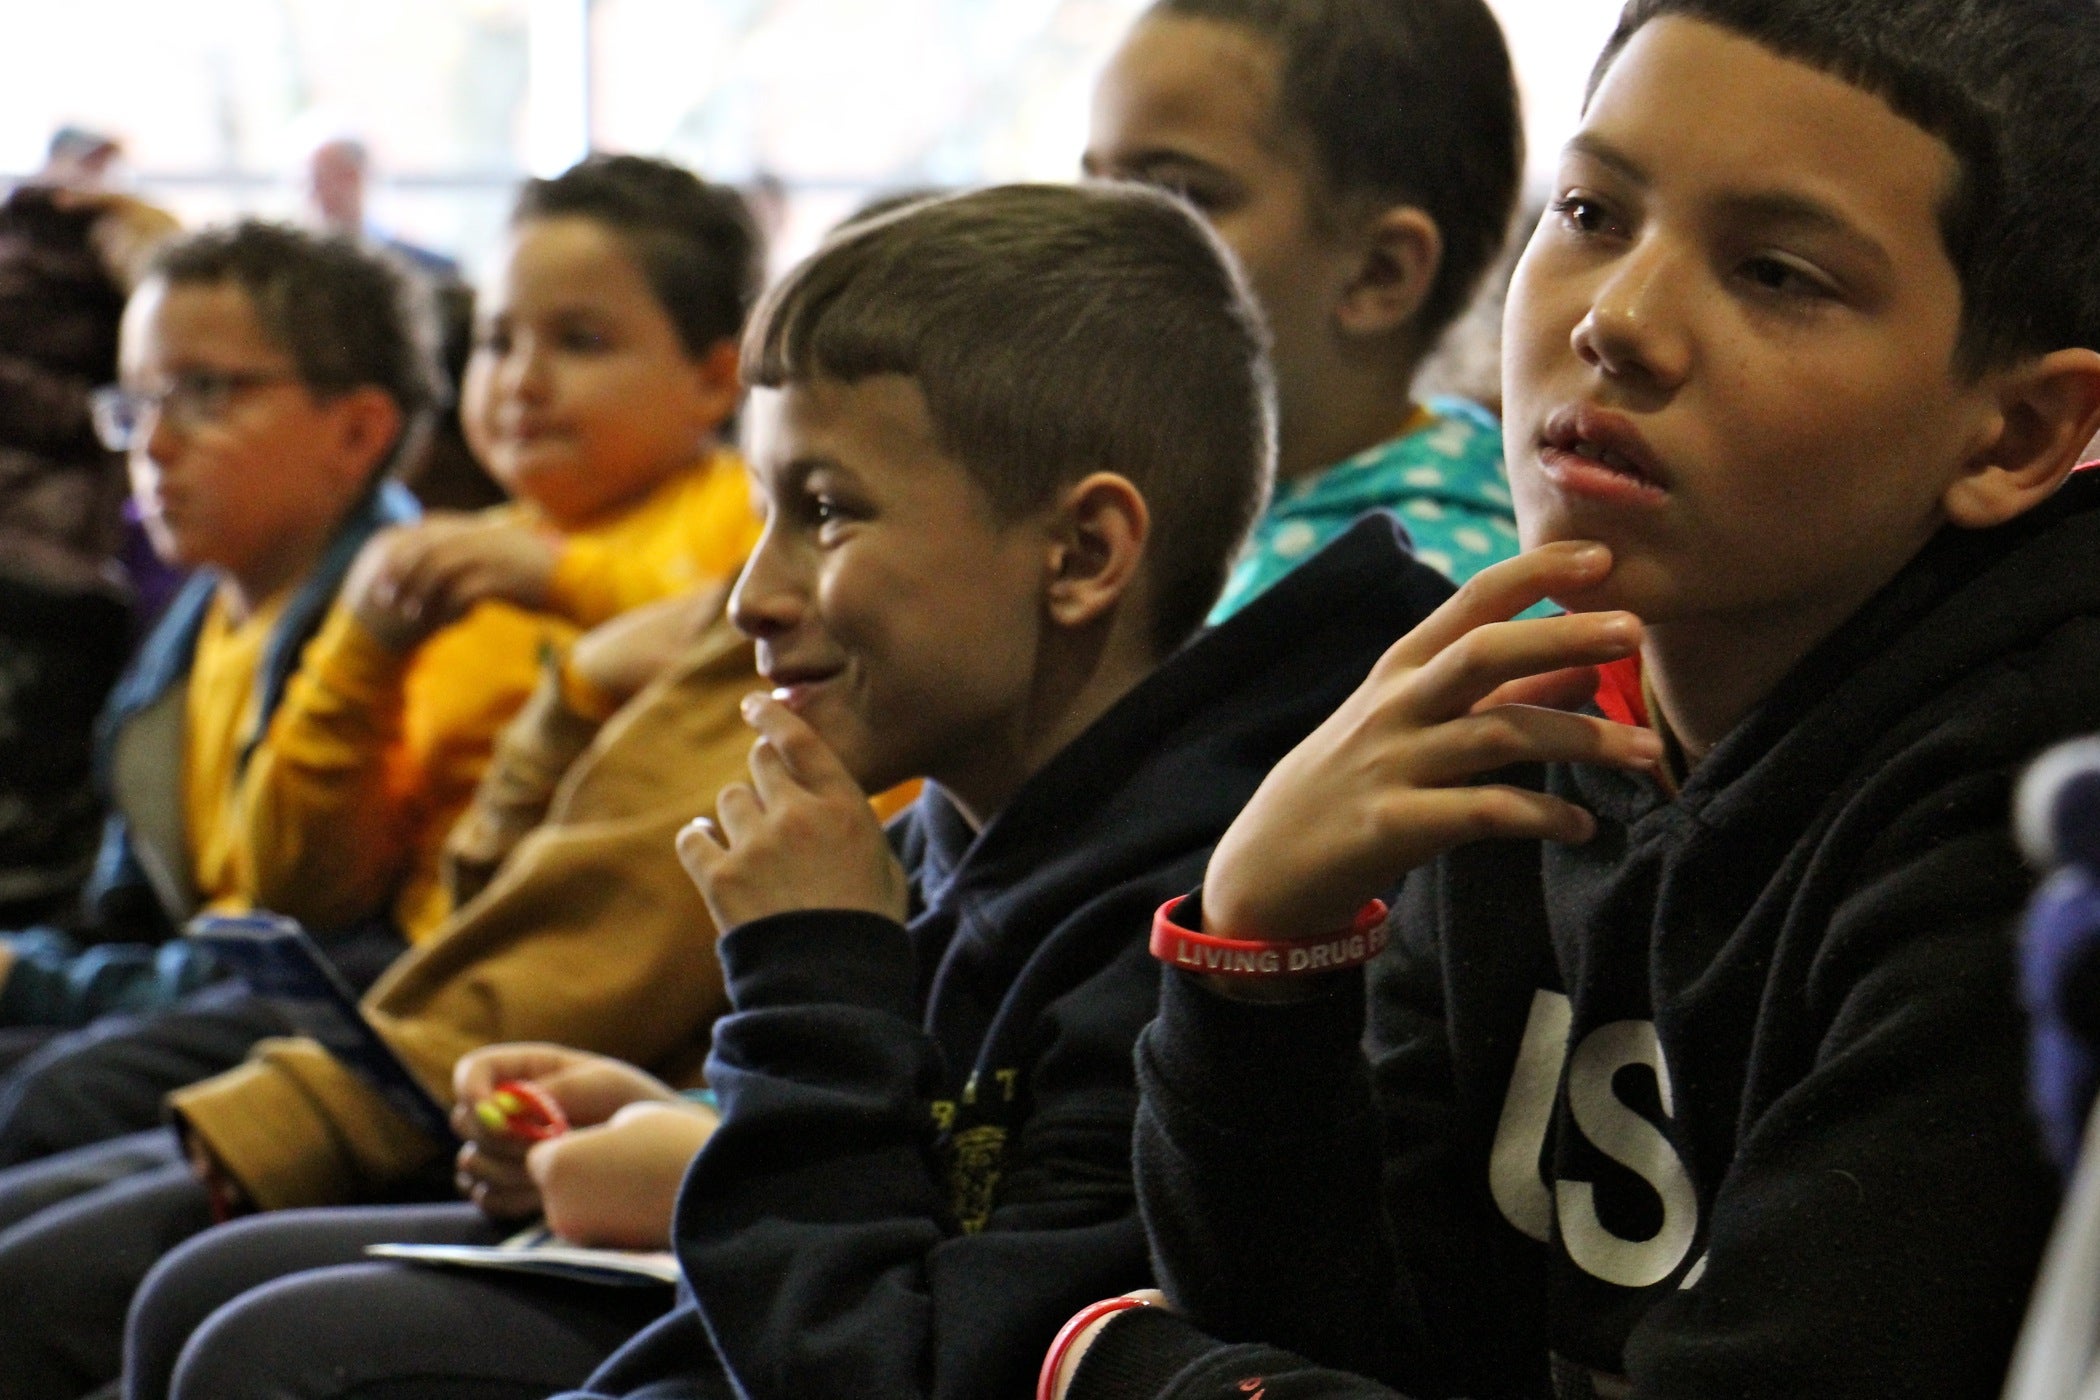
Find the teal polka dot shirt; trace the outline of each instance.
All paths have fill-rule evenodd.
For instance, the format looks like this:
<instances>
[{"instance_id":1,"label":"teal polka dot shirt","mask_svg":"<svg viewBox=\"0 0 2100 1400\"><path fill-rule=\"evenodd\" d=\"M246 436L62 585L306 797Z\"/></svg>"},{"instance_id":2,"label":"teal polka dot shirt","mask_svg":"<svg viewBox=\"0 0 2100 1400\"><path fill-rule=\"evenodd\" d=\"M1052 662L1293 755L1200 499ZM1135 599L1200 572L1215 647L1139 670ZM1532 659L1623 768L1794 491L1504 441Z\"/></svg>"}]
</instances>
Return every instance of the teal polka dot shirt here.
<instances>
[{"instance_id":1,"label":"teal polka dot shirt","mask_svg":"<svg viewBox=\"0 0 2100 1400\"><path fill-rule=\"evenodd\" d=\"M1484 408L1464 399L1438 397L1427 402L1428 420L1409 432L1318 473L1282 486L1253 530L1208 621L1214 625L1224 620L1371 510L1386 509L1399 516L1414 542L1416 558L1458 582L1519 550L1504 465L1500 425Z\"/></svg>"}]
</instances>

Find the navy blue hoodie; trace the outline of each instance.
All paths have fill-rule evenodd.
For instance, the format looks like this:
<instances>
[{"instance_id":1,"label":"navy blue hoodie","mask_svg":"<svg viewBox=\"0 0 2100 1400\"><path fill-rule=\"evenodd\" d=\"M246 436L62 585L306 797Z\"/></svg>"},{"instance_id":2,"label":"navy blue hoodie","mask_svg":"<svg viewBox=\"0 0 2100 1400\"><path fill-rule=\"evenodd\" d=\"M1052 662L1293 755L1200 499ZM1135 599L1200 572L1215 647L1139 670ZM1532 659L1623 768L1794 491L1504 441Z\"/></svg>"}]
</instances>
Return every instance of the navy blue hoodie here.
<instances>
[{"instance_id":1,"label":"navy blue hoodie","mask_svg":"<svg viewBox=\"0 0 2100 1400\"><path fill-rule=\"evenodd\" d=\"M1597 814L1598 835L1578 848L1503 841L1465 848L1411 876L1393 921L1395 944L1370 976L1367 1056L1362 977L1345 978L1331 1000L1278 1008L1232 1004L1176 976L1142 1045L1138 1162L1145 1213L1168 1291L1224 1347L1164 1313L1112 1323L1083 1365L1073 1397L1174 1396L1174 1400L1428 1395L1800 1398L1995 1396L2057 1195L2027 1114L2010 938L2029 885L2008 832L2011 781L2027 758L2100 717L2100 474L2085 474L2029 515L1990 531L1946 530L1791 673L1693 772L1674 801L1632 774L1562 767L1529 776Z\"/></svg>"},{"instance_id":2,"label":"navy blue hoodie","mask_svg":"<svg viewBox=\"0 0 2100 1400\"><path fill-rule=\"evenodd\" d=\"M711 1349L750 1399L1022 1396L1063 1318L1092 1297L1148 1284L1150 1273L1130 1175L1134 1040L1155 1009L1158 973L1144 946L1154 909L1199 879L1212 846L1275 762L1339 705L1389 644L1447 596L1450 584L1409 557L1390 516L1363 521L1226 623L1183 648L1038 771L976 835L935 788L890 829L914 892L908 926L863 913L822 912L777 916L728 931L720 945L734 1010L718 1022L708 1074L726 1116L685 1182L674 1235L685 1278L679 1309L624 1350L591 1383L591 1394L729 1395Z\"/></svg>"}]
</instances>

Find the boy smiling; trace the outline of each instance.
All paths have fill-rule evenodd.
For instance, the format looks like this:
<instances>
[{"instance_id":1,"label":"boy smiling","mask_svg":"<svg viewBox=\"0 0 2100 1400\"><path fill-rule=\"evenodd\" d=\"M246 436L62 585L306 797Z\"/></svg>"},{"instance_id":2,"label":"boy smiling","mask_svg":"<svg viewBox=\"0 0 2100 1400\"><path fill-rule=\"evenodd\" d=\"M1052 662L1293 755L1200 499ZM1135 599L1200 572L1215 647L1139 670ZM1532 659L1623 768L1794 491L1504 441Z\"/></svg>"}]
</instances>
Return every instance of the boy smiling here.
<instances>
[{"instance_id":1,"label":"boy smiling","mask_svg":"<svg viewBox=\"0 0 2100 1400\"><path fill-rule=\"evenodd\" d=\"M1196 908L1164 912L1168 924L1287 944L1343 927L1368 897L1407 878L1367 1000L1355 978L1171 979L1140 1051L1139 1182L1157 1262L1173 1303L1228 1347L1155 1308L1108 1321L1066 1376L1071 1396L1375 1395L1950 1396L1995 1393L2054 1198L2027 1121L2007 933L2027 885L2006 831L2010 773L2100 711L2100 481L2066 477L2100 420L2100 279L2084 193L2100 187L2088 96L2100 73L2100 10L2074 2L1635 0L1600 62L1584 121L1511 289L1505 340L1512 478L1528 553L1487 573L1398 645L1338 714L1281 764L1216 849ZM1636 724L1520 706L1601 664L1600 704ZM1559 619L1508 620L1547 595L1577 610Z\"/></svg>"},{"instance_id":2,"label":"boy smiling","mask_svg":"<svg viewBox=\"0 0 2100 1400\"><path fill-rule=\"evenodd\" d=\"M732 1011L717 1023L707 1075L723 1114L680 1195L674 1239L690 1300L601 1369L591 1394L971 1396L1020 1394L1063 1314L1105 1285L1137 1286L1149 1275L1129 1181L1130 1048L1153 1005L1158 976L1141 943L1145 909L1198 875L1213 841L1274 761L1338 699L1383 649L1375 619L1424 615L1449 589L1407 558L1390 523L1367 521L1228 623L1194 638L1267 486L1271 411L1255 316L1220 249L1179 204L1138 188L1010 187L915 206L843 233L767 296L745 341L759 432L752 463L767 522L730 605L774 691L751 697L752 773L681 839L681 853L717 921ZM920 774L930 787L884 837L863 794Z\"/></svg>"}]
</instances>

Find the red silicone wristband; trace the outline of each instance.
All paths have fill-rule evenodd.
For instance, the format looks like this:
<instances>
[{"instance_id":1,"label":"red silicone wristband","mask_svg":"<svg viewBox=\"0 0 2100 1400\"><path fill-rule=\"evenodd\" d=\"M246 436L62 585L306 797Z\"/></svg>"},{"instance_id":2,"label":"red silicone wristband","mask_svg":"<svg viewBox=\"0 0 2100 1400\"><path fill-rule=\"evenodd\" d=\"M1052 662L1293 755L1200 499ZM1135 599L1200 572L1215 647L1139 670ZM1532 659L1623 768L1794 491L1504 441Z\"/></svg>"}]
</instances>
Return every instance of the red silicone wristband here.
<instances>
[{"instance_id":1,"label":"red silicone wristband","mask_svg":"<svg viewBox=\"0 0 2100 1400\"><path fill-rule=\"evenodd\" d=\"M1245 978L1296 977L1362 966L1385 948L1389 939L1383 926L1389 907L1376 898L1362 906L1347 929L1305 940L1254 940L1219 937L1183 927L1174 920L1188 895L1168 901L1156 914L1149 946L1153 957L1187 972Z\"/></svg>"},{"instance_id":2,"label":"red silicone wristband","mask_svg":"<svg viewBox=\"0 0 2100 1400\"><path fill-rule=\"evenodd\" d=\"M1067 1354L1080 1334L1100 1319L1120 1311L1149 1305L1144 1299L1117 1297L1098 1301L1088 1305L1070 1318L1059 1331L1046 1354L1039 1376L1036 1394L1038 1400L1053 1400L1058 1372Z\"/></svg>"}]
</instances>

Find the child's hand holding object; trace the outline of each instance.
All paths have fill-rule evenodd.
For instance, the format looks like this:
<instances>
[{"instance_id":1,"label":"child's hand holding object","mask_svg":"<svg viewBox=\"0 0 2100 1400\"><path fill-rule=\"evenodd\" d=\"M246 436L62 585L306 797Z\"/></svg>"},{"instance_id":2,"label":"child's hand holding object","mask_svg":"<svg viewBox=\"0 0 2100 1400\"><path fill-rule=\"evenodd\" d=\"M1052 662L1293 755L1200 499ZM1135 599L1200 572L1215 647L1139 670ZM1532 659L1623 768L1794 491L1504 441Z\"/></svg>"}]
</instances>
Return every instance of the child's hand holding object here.
<instances>
[{"instance_id":1,"label":"child's hand holding object","mask_svg":"<svg viewBox=\"0 0 2100 1400\"><path fill-rule=\"evenodd\" d=\"M460 1192L493 1218L508 1220L543 1214L552 1232L573 1243L612 1248L666 1248L673 1204L685 1169L720 1120L712 1108L687 1098L647 1073L609 1057L542 1043L488 1046L464 1056L455 1070L453 1127L465 1141L456 1161Z\"/></svg>"}]
</instances>

